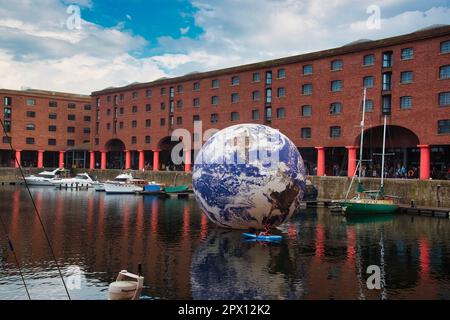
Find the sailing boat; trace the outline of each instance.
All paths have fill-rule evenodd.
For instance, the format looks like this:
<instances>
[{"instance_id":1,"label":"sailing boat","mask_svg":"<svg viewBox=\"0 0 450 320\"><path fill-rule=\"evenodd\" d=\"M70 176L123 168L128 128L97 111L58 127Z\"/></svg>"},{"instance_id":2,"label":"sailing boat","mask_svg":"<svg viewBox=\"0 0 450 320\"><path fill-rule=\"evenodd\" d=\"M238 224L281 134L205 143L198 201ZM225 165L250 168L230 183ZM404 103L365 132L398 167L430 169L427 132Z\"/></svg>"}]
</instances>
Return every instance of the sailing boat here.
<instances>
[{"instance_id":1,"label":"sailing boat","mask_svg":"<svg viewBox=\"0 0 450 320\"><path fill-rule=\"evenodd\" d=\"M363 110L361 123L360 148L359 161L346 195L346 199L334 201L342 206L342 208L346 214L380 214L393 213L398 209L398 205L393 201L397 197L384 194L384 175L385 149L386 137L387 115L384 115L383 144L382 155L381 178L380 188L377 190L372 190L368 191L364 190L361 179L362 173L362 163L364 135L364 131L366 103L366 88L364 88ZM357 195L351 199L347 199L354 180L357 170L359 170L358 179Z\"/></svg>"}]
</instances>

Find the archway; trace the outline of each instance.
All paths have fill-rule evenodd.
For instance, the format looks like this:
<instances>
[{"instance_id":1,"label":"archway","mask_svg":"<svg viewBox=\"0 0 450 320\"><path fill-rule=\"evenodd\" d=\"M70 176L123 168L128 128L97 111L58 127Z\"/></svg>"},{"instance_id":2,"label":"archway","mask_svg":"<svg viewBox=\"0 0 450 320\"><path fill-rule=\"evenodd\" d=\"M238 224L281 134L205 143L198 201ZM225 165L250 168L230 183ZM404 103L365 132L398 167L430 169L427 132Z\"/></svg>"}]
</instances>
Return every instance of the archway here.
<instances>
[{"instance_id":1,"label":"archway","mask_svg":"<svg viewBox=\"0 0 450 320\"><path fill-rule=\"evenodd\" d=\"M113 139L108 141L105 145L105 149L107 152L107 168L110 169L123 169L124 167L124 157L125 145L123 141L119 139Z\"/></svg>"},{"instance_id":2,"label":"archway","mask_svg":"<svg viewBox=\"0 0 450 320\"><path fill-rule=\"evenodd\" d=\"M182 164L180 165L175 165L173 161L172 160L171 155L173 148L177 145L182 141L182 140L181 136L178 141L172 141L172 137L171 136L167 136L160 140L158 144L158 149L160 150L160 154L159 158L160 162L160 169L162 170L179 171L183 171L184 166Z\"/></svg>"},{"instance_id":3,"label":"archway","mask_svg":"<svg viewBox=\"0 0 450 320\"><path fill-rule=\"evenodd\" d=\"M405 172L412 170L416 173L414 177L418 177L419 173L417 169L420 163L420 151L417 147L420 143L418 136L412 131L404 127L393 125L388 125L386 129L386 147L385 166L387 177L399 177L399 170ZM363 164L366 176L380 176L381 172L381 157L383 141L383 126L375 126L365 130L364 134L363 155L363 160L367 160ZM360 134L355 140L355 146L360 146Z\"/></svg>"}]
</instances>

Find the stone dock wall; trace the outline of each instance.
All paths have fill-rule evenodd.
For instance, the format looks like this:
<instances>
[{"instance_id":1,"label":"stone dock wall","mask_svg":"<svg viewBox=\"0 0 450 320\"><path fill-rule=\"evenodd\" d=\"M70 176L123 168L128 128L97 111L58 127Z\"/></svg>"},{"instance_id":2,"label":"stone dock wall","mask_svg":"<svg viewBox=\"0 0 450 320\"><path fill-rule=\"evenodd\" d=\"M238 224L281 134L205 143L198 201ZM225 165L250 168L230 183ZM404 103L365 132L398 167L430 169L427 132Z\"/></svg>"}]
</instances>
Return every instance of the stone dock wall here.
<instances>
[{"instance_id":1,"label":"stone dock wall","mask_svg":"<svg viewBox=\"0 0 450 320\"><path fill-rule=\"evenodd\" d=\"M450 207L450 180L420 180L398 179L385 179L385 193L401 197L400 203L410 204L413 199L416 205L425 206L433 206ZM339 199L344 197L352 178L342 177L319 177L313 176L309 178L318 190L320 199ZM192 177L191 173L162 171L157 172L149 171L133 171L135 177L168 185L180 185L192 183ZM76 169L72 173L88 172L93 176L100 180L114 179L122 171L118 170L90 170ZM0 182L16 182L21 181L20 174L18 169L10 168L0 168ZM363 183L366 190L379 188L379 179L365 178ZM34 174L43 170L31 168L24 169L25 175ZM349 194L354 195L356 189L356 179Z\"/></svg>"}]
</instances>

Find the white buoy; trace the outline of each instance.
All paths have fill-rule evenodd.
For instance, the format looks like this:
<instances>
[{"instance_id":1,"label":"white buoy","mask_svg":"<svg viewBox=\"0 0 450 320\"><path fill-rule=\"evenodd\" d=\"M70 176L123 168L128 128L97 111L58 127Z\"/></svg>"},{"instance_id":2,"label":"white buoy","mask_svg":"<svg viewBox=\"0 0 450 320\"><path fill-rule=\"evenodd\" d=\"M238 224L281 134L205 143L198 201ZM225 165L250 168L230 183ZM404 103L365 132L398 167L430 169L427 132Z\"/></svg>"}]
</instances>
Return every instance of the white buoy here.
<instances>
[{"instance_id":1,"label":"white buoy","mask_svg":"<svg viewBox=\"0 0 450 320\"><path fill-rule=\"evenodd\" d=\"M116 282L111 283L109 287L109 300L139 300L141 292L143 287L144 277L127 272L127 270L123 270L119 272Z\"/></svg>"}]
</instances>

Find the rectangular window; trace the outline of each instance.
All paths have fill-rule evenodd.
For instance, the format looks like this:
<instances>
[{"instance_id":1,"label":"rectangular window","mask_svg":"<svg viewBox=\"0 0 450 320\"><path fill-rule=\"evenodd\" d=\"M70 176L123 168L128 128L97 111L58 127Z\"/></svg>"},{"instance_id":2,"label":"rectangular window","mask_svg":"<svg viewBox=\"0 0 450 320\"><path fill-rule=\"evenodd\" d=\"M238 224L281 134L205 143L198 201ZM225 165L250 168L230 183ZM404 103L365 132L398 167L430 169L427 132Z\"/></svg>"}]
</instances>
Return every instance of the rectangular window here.
<instances>
[{"instance_id":1,"label":"rectangular window","mask_svg":"<svg viewBox=\"0 0 450 320\"><path fill-rule=\"evenodd\" d=\"M7 120L4 121L5 131L9 133L10 131L11 133L11 121Z\"/></svg>"},{"instance_id":2,"label":"rectangular window","mask_svg":"<svg viewBox=\"0 0 450 320\"><path fill-rule=\"evenodd\" d=\"M182 100L178 100L177 103L177 107L178 109L182 109L183 105L183 101Z\"/></svg>"},{"instance_id":3,"label":"rectangular window","mask_svg":"<svg viewBox=\"0 0 450 320\"><path fill-rule=\"evenodd\" d=\"M385 115L391 115L391 95L384 95L382 98L382 114Z\"/></svg>"},{"instance_id":4,"label":"rectangular window","mask_svg":"<svg viewBox=\"0 0 450 320\"><path fill-rule=\"evenodd\" d=\"M312 84L304 84L302 87L302 94L305 95L311 95L312 93L313 88Z\"/></svg>"},{"instance_id":5,"label":"rectangular window","mask_svg":"<svg viewBox=\"0 0 450 320\"><path fill-rule=\"evenodd\" d=\"M49 101L49 107L54 108L56 108L58 104L57 101Z\"/></svg>"},{"instance_id":6,"label":"rectangular window","mask_svg":"<svg viewBox=\"0 0 450 320\"><path fill-rule=\"evenodd\" d=\"M448 65L440 67L439 72L439 78L442 79L450 79L450 65Z\"/></svg>"},{"instance_id":7,"label":"rectangular window","mask_svg":"<svg viewBox=\"0 0 450 320\"><path fill-rule=\"evenodd\" d=\"M107 123L106 126L107 130L110 130L111 128L111 123Z\"/></svg>"},{"instance_id":8,"label":"rectangular window","mask_svg":"<svg viewBox=\"0 0 450 320\"><path fill-rule=\"evenodd\" d=\"M370 55L365 55L363 58L363 65L365 66L369 66L374 65L375 61L375 56L372 54L368 54Z\"/></svg>"},{"instance_id":9,"label":"rectangular window","mask_svg":"<svg viewBox=\"0 0 450 320\"><path fill-rule=\"evenodd\" d=\"M110 103L111 101L111 96L107 96L107 102Z\"/></svg>"},{"instance_id":10,"label":"rectangular window","mask_svg":"<svg viewBox=\"0 0 450 320\"><path fill-rule=\"evenodd\" d=\"M86 127L83 129L83 133L85 134L89 134L91 131L92 130L88 127Z\"/></svg>"},{"instance_id":11,"label":"rectangular window","mask_svg":"<svg viewBox=\"0 0 450 320\"><path fill-rule=\"evenodd\" d=\"M71 121L75 121L76 120L76 116L74 115L68 115L68 120Z\"/></svg>"},{"instance_id":12,"label":"rectangular window","mask_svg":"<svg viewBox=\"0 0 450 320\"><path fill-rule=\"evenodd\" d=\"M212 82L212 88L219 88L219 86L220 84L218 79L213 79Z\"/></svg>"},{"instance_id":13,"label":"rectangular window","mask_svg":"<svg viewBox=\"0 0 450 320\"><path fill-rule=\"evenodd\" d=\"M373 100L366 100L365 111L366 112L373 112L374 104L373 105Z\"/></svg>"},{"instance_id":14,"label":"rectangular window","mask_svg":"<svg viewBox=\"0 0 450 320\"><path fill-rule=\"evenodd\" d=\"M200 98L194 98L193 101L193 106L195 107L199 107L200 105Z\"/></svg>"},{"instance_id":15,"label":"rectangular window","mask_svg":"<svg viewBox=\"0 0 450 320\"><path fill-rule=\"evenodd\" d=\"M339 126L331 126L330 129L330 137L333 138L337 138L341 136L341 127Z\"/></svg>"},{"instance_id":16,"label":"rectangular window","mask_svg":"<svg viewBox=\"0 0 450 320\"><path fill-rule=\"evenodd\" d=\"M331 82L331 91L333 92L337 92L342 91L342 81L340 80L335 80Z\"/></svg>"},{"instance_id":17,"label":"rectangular window","mask_svg":"<svg viewBox=\"0 0 450 320\"><path fill-rule=\"evenodd\" d=\"M405 72L401 72L401 79L400 79L402 84L408 84L413 82L413 72L411 71L403 71Z\"/></svg>"},{"instance_id":18,"label":"rectangular window","mask_svg":"<svg viewBox=\"0 0 450 320\"><path fill-rule=\"evenodd\" d=\"M138 91L136 91L132 93L132 99L137 99L138 97Z\"/></svg>"},{"instance_id":19,"label":"rectangular window","mask_svg":"<svg viewBox=\"0 0 450 320\"><path fill-rule=\"evenodd\" d=\"M84 109L85 111L89 111L92 110L91 105L87 104L88 105L84 105Z\"/></svg>"},{"instance_id":20,"label":"rectangular window","mask_svg":"<svg viewBox=\"0 0 450 320\"><path fill-rule=\"evenodd\" d=\"M68 103L68 108L71 109L75 109L76 108L76 104L74 103Z\"/></svg>"},{"instance_id":21,"label":"rectangular window","mask_svg":"<svg viewBox=\"0 0 450 320\"><path fill-rule=\"evenodd\" d=\"M238 85L240 84L240 80L239 76L233 76L231 79L231 85Z\"/></svg>"},{"instance_id":22,"label":"rectangular window","mask_svg":"<svg viewBox=\"0 0 450 320\"><path fill-rule=\"evenodd\" d=\"M183 85L177 85L177 93L183 93L184 90Z\"/></svg>"},{"instance_id":23,"label":"rectangular window","mask_svg":"<svg viewBox=\"0 0 450 320\"><path fill-rule=\"evenodd\" d=\"M169 92L169 96L170 98L174 98L175 92L175 91L174 87L170 87Z\"/></svg>"},{"instance_id":24,"label":"rectangular window","mask_svg":"<svg viewBox=\"0 0 450 320\"><path fill-rule=\"evenodd\" d=\"M133 106L132 109L132 113L137 113L138 111L138 107L137 106Z\"/></svg>"},{"instance_id":25,"label":"rectangular window","mask_svg":"<svg viewBox=\"0 0 450 320\"><path fill-rule=\"evenodd\" d=\"M337 60L333 60L331 63L331 70L333 71L342 70L343 68L343 64L342 60L338 59Z\"/></svg>"},{"instance_id":26,"label":"rectangular window","mask_svg":"<svg viewBox=\"0 0 450 320\"><path fill-rule=\"evenodd\" d=\"M272 89L268 88L266 90L266 104L270 104L272 101Z\"/></svg>"},{"instance_id":27,"label":"rectangular window","mask_svg":"<svg viewBox=\"0 0 450 320\"><path fill-rule=\"evenodd\" d=\"M383 81L382 86L382 90L385 91L390 91L392 87L392 73L390 72L386 72L388 73L383 73L382 78Z\"/></svg>"},{"instance_id":28,"label":"rectangular window","mask_svg":"<svg viewBox=\"0 0 450 320\"><path fill-rule=\"evenodd\" d=\"M252 81L255 82L260 82L260 74L258 72L254 72L252 76Z\"/></svg>"},{"instance_id":29,"label":"rectangular window","mask_svg":"<svg viewBox=\"0 0 450 320\"><path fill-rule=\"evenodd\" d=\"M166 88L164 87L162 88L160 88L160 95L162 96L166 95Z\"/></svg>"},{"instance_id":30,"label":"rectangular window","mask_svg":"<svg viewBox=\"0 0 450 320\"><path fill-rule=\"evenodd\" d=\"M311 65L304 65L303 68L303 75L309 75L313 74L313 66Z\"/></svg>"},{"instance_id":31,"label":"rectangular window","mask_svg":"<svg viewBox=\"0 0 450 320\"><path fill-rule=\"evenodd\" d=\"M160 125L161 127L165 126L165 118L161 118L160 121Z\"/></svg>"},{"instance_id":32,"label":"rectangular window","mask_svg":"<svg viewBox=\"0 0 450 320\"><path fill-rule=\"evenodd\" d=\"M131 128L137 128L137 120L132 120L131 126L133 127Z\"/></svg>"},{"instance_id":33,"label":"rectangular window","mask_svg":"<svg viewBox=\"0 0 450 320\"><path fill-rule=\"evenodd\" d=\"M123 102L124 100L124 94L120 94L119 97L120 101Z\"/></svg>"},{"instance_id":34,"label":"rectangular window","mask_svg":"<svg viewBox=\"0 0 450 320\"><path fill-rule=\"evenodd\" d=\"M5 107L4 110L4 119L11 119L12 110L11 107Z\"/></svg>"},{"instance_id":35,"label":"rectangular window","mask_svg":"<svg viewBox=\"0 0 450 320\"><path fill-rule=\"evenodd\" d=\"M26 140L26 144L31 145L35 144L35 139L31 137L27 137Z\"/></svg>"},{"instance_id":36,"label":"rectangular window","mask_svg":"<svg viewBox=\"0 0 450 320\"><path fill-rule=\"evenodd\" d=\"M277 74L277 78L280 79L284 79L286 77L286 73L285 69L278 69Z\"/></svg>"},{"instance_id":37,"label":"rectangular window","mask_svg":"<svg viewBox=\"0 0 450 320\"><path fill-rule=\"evenodd\" d=\"M118 104L118 98L119 98L116 94L114 97L114 106L117 106Z\"/></svg>"},{"instance_id":38,"label":"rectangular window","mask_svg":"<svg viewBox=\"0 0 450 320\"><path fill-rule=\"evenodd\" d=\"M237 112L231 112L230 119L231 117L231 121L239 121L239 113Z\"/></svg>"},{"instance_id":39,"label":"rectangular window","mask_svg":"<svg viewBox=\"0 0 450 320\"><path fill-rule=\"evenodd\" d=\"M304 139L310 139L312 135L311 134L311 130L312 132L311 128L307 127L305 128L301 128L301 138Z\"/></svg>"},{"instance_id":40,"label":"rectangular window","mask_svg":"<svg viewBox=\"0 0 450 320\"><path fill-rule=\"evenodd\" d=\"M388 52L383 52L382 57L382 67L384 68L388 68L392 67L393 63L393 55L392 51L386 51Z\"/></svg>"},{"instance_id":41,"label":"rectangular window","mask_svg":"<svg viewBox=\"0 0 450 320\"><path fill-rule=\"evenodd\" d=\"M236 103L239 102L239 94L237 93L232 93L231 96L231 101L232 103Z\"/></svg>"},{"instance_id":42,"label":"rectangular window","mask_svg":"<svg viewBox=\"0 0 450 320\"><path fill-rule=\"evenodd\" d=\"M51 132L56 132L57 130L57 126L55 125L52 125L48 126L48 131Z\"/></svg>"},{"instance_id":43,"label":"rectangular window","mask_svg":"<svg viewBox=\"0 0 450 320\"><path fill-rule=\"evenodd\" d=\"M146 112L151 112L151 104L146 104Z\"/></svg>"},{"instance_id":44,"label":"rectangular window","mask_svg":"<svg viewBox=\"0 0 450 320\"><path fill-rule=\"evenodd\" d=\"M211 123L217 123L219 120L219 115L217 113L213 113L212 115L211 113L211 117L210 119Z\"/></svg>"},{"instance_id":45,"label":"rectangular window","mask_svg":"<svg viewBox=\"0 0 450 320\"><path fill-rule=\"evenodd\" d=\"M96 105L98 109L100 106L101 101L100 98L96 98Z\"/></svg>"},{"instance_id":46,"label":"rectangular window","mask_svg":"<svg viewBox=\"0 0 450 320\"><path fill-rule=\"evenodd\" d=\"M35 124L27 124L26 126L26 130L29 131L35 131Z\"/></svg>"},{"instance_id":47,"label":"rectangular window","mask_svg":"<svg viewBox=\"0 0 450 320\"><path fill-rule=\"evenodd\" d=\"M84 121L87 122L91 122L91 116L84 116Z\"/></svg>"},{"instance_id":48,"label":"rectangular window","mask_svg":"<svg viewBox=\"0 0 450 320\"><path fill-rule=\"evenodd\" d=\"M200 82L194 82L193 85L193 91L199 91L200 89Z\"/></svg>"},{"instance_id":49,"label":"rectangular window","mask_svg":"<svg viewBox=\"0 0 450 320\"><path fill-rule=\"evenodd\" d=\"M401 50L401 60L408 60L413 59L413 57L414 53L413 48L405 48Z\"/></svg>"},{"instance_id":50,"label":"rectangular window","mask_svg":"<svg viewBox=\"0 0 450 320\"><path fill-rule=\"evenodd\" d=\"M450 53L450 40L442 42L441 41L440 48L440 53L442 54L446 53Z\"/></svg>"},{"instance_id":51,"label":"rectangular window","mask_svg":"<svg viewBox=\"0 0 450 320\"><path fill-rule=\"evenodd\" d=\"M132 136L131 139L131 144L137 144L137 137L136 136Z\"/></svg>"},{"instance_id":52,"label":"rectangular window","mask_svg":"<svg viewBox=\"0 0 450 320\"><path fill-rule=\"evenodd\" d=\"M75 133L75 127L67 127L67 132L70 133Z\"/></svg>"},{"instance_id":53,"label":"rectangular window","mask_svg":"<svg viewBox=\"0 0 450 320\"><path fill-rule=\"evenodd\" d=\"M26 102L27 106L35 106L36 104L36 100L34 99L27 99Z\"/></svg>"},{"instance_id":54,"label":"rectangular window","mask_svg":"<svg viewBox=\"0 0 450 320\"><path fill-rule=\"evenodd\" d=\"M258 120L260 119L259 110L252 110L252 120Z\"/></svg>"},{"instance_id":55,"label":"rectangular window","mask_svg":"<svg viewBox=\"0 0 450 320\"><path fill-rule=\"evenodd\" d=\"M99 145L99 139L97 138L95 138L95 143L94 141L95 145Z\"/></svg>"},{"instance_id":56,"label":"rectangular window","mask_svg":"<svg viewBox=\"0 0 450 320\"><path fill-rule=\"evenodd\" d=\"M281 98L286 96L286 92L284 87L279 88L277 90L277 94L278 98Z\"/></svg>"},{"instance_id":57,"label":"rectangular window","mask_svg":"<svg viewBox=\"0 0 450 320\"><path fill-rule=\"evenodd\" d=\"M253 91L252 94L252 100L255 101L259 101L260 99L260 92L258 91Z\"/></svg>"},{"instance_id":58,"label":"rectangular window","mask_svg":"<svg viewBox=\"0 0 450 320\"><path fill-rule=\"evenodd\" d=\"M330 109L329 113L332 115L340 114L342 111L342 104L338 102L335 102L330 104Z\"/></svg>"},{"instance_id":59,"label":"rectangular window","mask_svg":"<svg viewBox=\"0 0 450 320\"><path fill-rule=\"evenodd\" d=\"M311 117L312 115L312 106L310 105L305 105L301 107L301 116L304 117Z\"/></svg>"},{"instance_id":60,"label":"rectangular window","mask_svg":"<svg viewBox=\"0 0 450 320\"><path fill-rule=\"evenodd\" d=\"M51 146L55 146L56 144L56 139L48 139L48 145Z\"/></svg>"},{"instance_id":61,"label":"rectangular window","mask_svg":"<svg viewBox=\"0 0 450 320\"><path fill-rule=\"evenodd\" d=\"M194 115L193 118L193 122L196 122L200 121L200 116L198 115Z\"/></svg>"},{"instance_id":62,"label":"rectangular window","mask_svg":"<svg viewBox=\"0 0 450 320\"><path fill-rule=\"evenodd\" d=\"M441 92L443 93L439 93L439 106L450 106L450 92Z\"/></svg>"},{"instance_id":63,"label":"rectangular window","mask_svg":"<svg viewBox=\"0 0 450 320\"><path fill-rule=\"evenodd\" d=\"M27 111L26 116L27 114L27 117L31 118L35 118L35 112L33 111Z\"/></svg>"},{"instance_id":64,"label":"rectangular window","mask_svg":"<svg viewBox=\"0 0 450 320\"><path fill-rule=\"evenodd\" d=\"M219 103L219 96L212 96L211 99L211 104L214 105L218 105Z\"/></svg>"},{"instance_id":65,"label":"rectangular window","mask_svg":"<svg viewBox=\"0 0 450 320\"><path fill-rule=\"evenodd\" d=\"M4 97L4 105L7 106L11 106L12 104L12 98L10 97Z\"/></svg>"},{"instance_id":66,"label":"rectangular window","mask_svg":"<svg viewBox=\"0 0 450 320\"><path fill-rule=\"evenodd\" d=\"M265 121L267 122L271 122L272 118L272 108L270 107L266 107L265 110Z\"/></svg>"},{"instance_id":67,"label":"rectangular window","mask_svg":"<svg viewBox=\"0 0 450 320\"><path fill-rule=\"evenodd\" d=\"M119 114L122 115L124 114L124 109L122 106L119 110Z\"/></svg>"},{"instance_id":68,"label":"rectangular window","mask_svg":"<svg viewBox=\"0 0 450 320\"><path fill-rule=\"evenodd\" d=\"M404 96L400 98L400 108L403 109L408 109L412 108L412 97L410 96Z\"/></svg>"},{"instance_id":69,"label":"rectangular window","mask_svg":"<svg viewBox=\"0 0 450 320\"><path fill-rule=\"evenodd\" d=\"M449 134L450 132L450 119L447 119L443 120L438 120L438 134Z\"/></svg>"},{"instance_id":70,"label":"rectangular window","mask_svg":"<svg viewBox=\"0 0 450 320\"><path fill-rule=\"evenodd\" d=\"M146 128L151 127L151 119L146 119L145 126L148 127Z\"/></svg>"},{"instance_id":71,"label":"rectangular window","mask_svg":"<svg viewBox=\"0 0 450 320\"><path fill-rule=\"evenodd\" d=\"M12 140L10 136L3 136L2 142L5 144L9 144L12 143Z\"/></svg>"},{"instance_id":72,"label":"rectangular window","mask_svg":"<svg viewBox=\"0 0 450 320\"><path fill-rule=\"evenodd\" d=\"M272 83L272 71L266 71L265 78L265 84L267 85L271 85Z\"/></svg>"},{"instance_id":73,"label":"rectangular window","mask_svg":"<svg viewBox=\"0 0 450 320\"><path fill-rule=\"evenodd\" d=\"M150 144L151 142L151 136L145 136L145 142L146 144Z\"/></svg>"},{"instance_id":74,"label":"rectangular window","mask_svg":"<svg viewBox=\"0 0 450 320\"><path fill-rule=\"evenodd\" d=\"M164 102L161 102L160 105L160 110L165 110L166 106Z\"/></svg>"},{"instance_id":75,"label":"rectangular window","mask_svg":"<svg viewBox=\"0 0 450 320\"><path fill-rule=\"evenodd\" d=\"M182 119L183 121L182 117L177 117L176 122L177 125L182 125L182 121L183 123Z\"/></svg>"},{"instance_id":76,"label":"rectangular window","mask_svg":"<svg viewBox=\"0 0 450 320\"><path fill-rule=\"evenodd\" d=\"M152 95L152 89L147 89L146 92L146 97L151 97Z\"/></svg>"},{"instance_id":77,"label":"rectangular window","mask_svg":"<svg viewBox=\"0 0 450 320\"><path fill-rule=\"evenodd\" d=\"M285 108L277 108L277 118L280 119L284 119L286 116L286 112Z\"/></svg>"},{"instance_id":78,"label":"rectangular window","mask_svg":"<svg viewBox=\"0 0 450 320\"><path fill-rule=\"evenodd\" d=\"M124 123L123 122L119 122L119 129L123 129Z\"/></svg>"},{"instance_id":79,"label":"rectangular window","mask_svg":"<svg viewBox=\"0 0 450 320\"><path fill-rule=\"evenodd\" d=\"M368 76L363 78L363 86L366 88L373 88L374 84L374 77L372 76Z\"/></svg>"}]
</instances>

